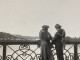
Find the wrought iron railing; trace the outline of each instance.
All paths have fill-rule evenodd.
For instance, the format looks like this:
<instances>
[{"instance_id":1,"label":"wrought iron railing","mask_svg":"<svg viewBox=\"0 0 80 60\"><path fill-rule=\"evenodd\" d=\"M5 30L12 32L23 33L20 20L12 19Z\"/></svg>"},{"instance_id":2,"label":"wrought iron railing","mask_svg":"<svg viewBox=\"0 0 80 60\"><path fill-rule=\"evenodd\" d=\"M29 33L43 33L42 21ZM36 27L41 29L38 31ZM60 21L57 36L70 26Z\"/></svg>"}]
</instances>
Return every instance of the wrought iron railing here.
<instances>
[{"instance_id":1,"label":"wrought iron railing","mask_svg":"<svg viewBox=\"0 0 80 60\"><path fill-rule=\"evenodd\" d=\"M37 47L37 45L41 42L37 40L37 41L30 40L20 41L22 40L18 41L12 40L13 41L10 40L6 41L8 40L4 40L0 41L0 60L39 60L40 54L40 47ZM80 60L80 50L79 52L80 48L80 44L79 46L80 42L66 42L66 44L64 50L64 59L67 60ZM55 48L52 48L54 60L57 60L56 52Z\"/></svg>"}]
</instances>

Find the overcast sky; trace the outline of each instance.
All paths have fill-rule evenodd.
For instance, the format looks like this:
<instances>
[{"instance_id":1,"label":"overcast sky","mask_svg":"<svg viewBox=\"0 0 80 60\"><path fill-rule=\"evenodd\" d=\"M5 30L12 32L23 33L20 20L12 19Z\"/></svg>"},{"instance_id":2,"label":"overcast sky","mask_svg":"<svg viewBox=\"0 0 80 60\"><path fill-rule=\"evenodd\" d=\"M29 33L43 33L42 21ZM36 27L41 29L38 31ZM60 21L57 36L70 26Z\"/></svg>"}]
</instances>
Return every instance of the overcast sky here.
<instances>
[{"instance_id":1,"label":"overcast sky","mask_svg":"<svg viewBox=\"0 0 80 60\"><path fill-rule=\"evenodd\" d=\"M63 29L65 29L66 33L67 36L76 37L74 36L79 37L80 35L80 0L0 0L0 31L3 32L1 31L13 34L17 34L29 36L38 36L40 29L41 31L41 26L44 25L48 25L50 26L49 31L50 32L53 37L54 35L54 34L56 31L54 27L55 24L57 23L61 25L62 25Z\"/></svg>"}]
</instances>

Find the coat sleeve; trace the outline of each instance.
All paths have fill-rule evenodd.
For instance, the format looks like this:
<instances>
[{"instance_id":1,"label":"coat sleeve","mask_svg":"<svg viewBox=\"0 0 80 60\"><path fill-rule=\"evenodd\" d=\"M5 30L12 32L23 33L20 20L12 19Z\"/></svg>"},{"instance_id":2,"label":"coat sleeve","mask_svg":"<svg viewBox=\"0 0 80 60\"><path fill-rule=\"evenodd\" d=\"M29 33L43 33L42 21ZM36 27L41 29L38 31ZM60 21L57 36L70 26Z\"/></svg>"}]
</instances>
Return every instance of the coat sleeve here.
<instances>
[{"instance_id":1,"label":"coat sleeve","mask_svg":"<svg viewBox=\"0 0 80 60\"><path fill-rule=\"evenodd\" d=\"M59 32L56 32L52 40L53 44L54 43L60 38L62 38L61 35L61 31L57 31Z\"/></svg>"},{"instance_id":2,"label":"coat sleeve","mask_svg":"<svg viewBox=\"0 0 80 60\"><path fill-rule=\"evenodd\" d=\"M65 36L65 31L62 29L57 32L56 33L53 39L53 42L57 41L56 40L60 38L64 38Z\"/></svg>"},{"instance_id":3,"label":"coat sleeve","mask_svg":"<svg viewBox=\"0 0 80 60\"><path fill-rule=\"evenodd\" d=\"M40 39L42 40L43 39L47 39L47 38L45 33L42 29L39 34Z\"/></svg>"},{"instance_id":4,"label":"coat sleeve","mask_svg":"<svg viewBox=\"0 0 80 60\"><path fill-rule=\"evenodd\" d=\"M48 36L49 40L52 40L52 37L50 33L48 33Z\"/></svg>"},{"instance_id":5,"label":"coat sleeve","mask_svg":"<svg viewBox=\"0 0 80 60\"><path fill-rule=\"evenodd\" d=\"M53 42L54 41L59 37L59 34L56 32L53 38Z\"/></svg>"}]
</instances>

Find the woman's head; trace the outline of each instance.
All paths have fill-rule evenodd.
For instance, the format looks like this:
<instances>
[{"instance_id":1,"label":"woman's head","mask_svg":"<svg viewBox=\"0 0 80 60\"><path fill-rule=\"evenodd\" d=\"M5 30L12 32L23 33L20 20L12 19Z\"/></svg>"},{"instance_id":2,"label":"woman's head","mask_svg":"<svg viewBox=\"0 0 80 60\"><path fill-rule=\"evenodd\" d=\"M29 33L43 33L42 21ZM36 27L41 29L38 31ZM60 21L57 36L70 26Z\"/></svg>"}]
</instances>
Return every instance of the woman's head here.
<instances>
[{"instance_id":1,"label":"woman's head","mask_svg":"<svg viewBox=\"0 0 80 60\"><path fill-rule=\"evenodd\" d=\"M57 24L56 23L55 27L57 31L60 29L61 29L61 25Z\"/></svg>"},{"instance_id":2,"label":"woman's head","mask_svg":"<svg viewBox=\"0 0 80 60\"><path fill-rule=\"evenodd\" d=\"M49 26L45 25L44 26L43 24L42 29L47 30L48 30Z\"/></svg>"}]
</instances>

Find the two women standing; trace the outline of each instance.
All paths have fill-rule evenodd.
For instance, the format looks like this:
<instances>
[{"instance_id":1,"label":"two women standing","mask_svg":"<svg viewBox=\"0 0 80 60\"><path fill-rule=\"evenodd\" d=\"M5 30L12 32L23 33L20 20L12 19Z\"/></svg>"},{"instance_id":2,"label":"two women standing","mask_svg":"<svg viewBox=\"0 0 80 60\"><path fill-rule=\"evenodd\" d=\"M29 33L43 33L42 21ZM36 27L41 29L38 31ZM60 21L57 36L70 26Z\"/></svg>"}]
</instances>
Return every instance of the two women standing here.
<instances>
[{"instance_id":1,"label":"two women standing","mask_svg":"<svg viewBox=\"0 0 80 60\"><path fill-rule=\"evenodd\" d=\"M49 26L46 25L42 26L42 30L40 31L39 35L41 42L41 60L54 60L53 57L53 55L51 49L51 44L50 40L52 40L52 43L55 43L55 47L57 55L58 60L64 60L63 56L63 52L62 48L63 46L62 41L65 36L65 32L62 28L61 30L61 26L58 24L56 24L55 27L57 31L53 39L51 35L48 31Z\"/></svg>"}]
</instances>

